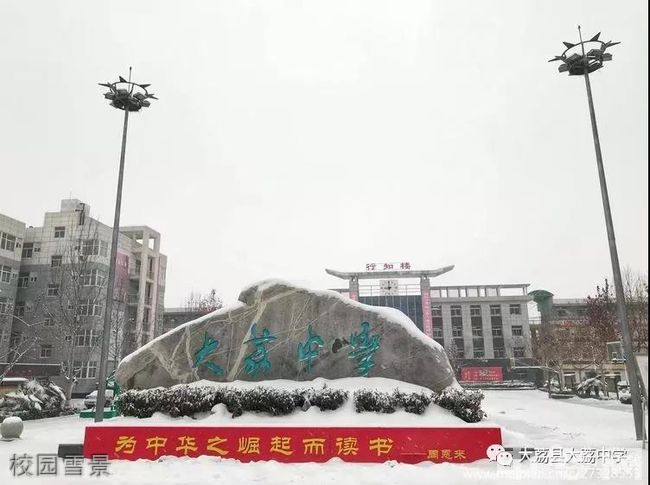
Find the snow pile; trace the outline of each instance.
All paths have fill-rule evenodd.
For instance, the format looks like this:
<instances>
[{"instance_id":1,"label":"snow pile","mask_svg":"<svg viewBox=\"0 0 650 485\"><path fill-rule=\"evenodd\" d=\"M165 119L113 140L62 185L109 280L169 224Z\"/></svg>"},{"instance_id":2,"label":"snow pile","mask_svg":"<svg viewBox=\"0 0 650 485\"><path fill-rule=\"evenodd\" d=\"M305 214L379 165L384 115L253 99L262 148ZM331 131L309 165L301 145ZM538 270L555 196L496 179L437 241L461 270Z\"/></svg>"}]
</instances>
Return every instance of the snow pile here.
<instances>
[{"instance_id":1,"label":"snow pile","mask_svg":"<svg viewBox=\"0 0 650 485\"><path fill-rule=\"evenodd\" d=\"M121 413L126 417L150 418L158 413L174 418L182 417L205 418L211 413L219 415L218 419L224 419L228 415L235 419L246 413L277 417L288 416L307 410L318 413L338 411L327 415L328 423L338 422L340 417L349 417L349 411L356 413L378 412L392 415L397 412L422 415L430 408L443 408L464 421L472 423L480 421L486 415L479 406L484 395L480 392L451 388L438 394L422 387L384 378L349 378L337 380L316 379L310 382L300 382L279 380L256 383L238 381L231 383L219 383L208 381L177 385L167 389L163 388L140 390L128 390L118 397L116 404ZM346 406L351 395L353 403Z\"/></svg>"}]
</instances>

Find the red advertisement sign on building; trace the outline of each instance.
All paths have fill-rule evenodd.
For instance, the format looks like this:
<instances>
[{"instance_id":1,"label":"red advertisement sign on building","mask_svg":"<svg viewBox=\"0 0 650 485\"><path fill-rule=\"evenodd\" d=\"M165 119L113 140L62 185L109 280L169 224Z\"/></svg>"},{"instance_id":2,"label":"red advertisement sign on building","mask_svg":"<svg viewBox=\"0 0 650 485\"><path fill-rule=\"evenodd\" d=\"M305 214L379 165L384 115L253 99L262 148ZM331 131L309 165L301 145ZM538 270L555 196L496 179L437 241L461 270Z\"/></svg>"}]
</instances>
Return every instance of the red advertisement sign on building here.
<instances>
[{"instance_id":1,"label":"red advertisement sign on building","mask_svg":"<svg viewBox=\"0 0 650 485\"><path fill-rule=\"evenodd\" d=\"M502 367L465 367L461 369L461 381L469 381L473 382L482 381L503 381L503 371Z\"/></svg>"},{"instance_id":2,"label":"red advertisement sign on building","mask_svg":"<svg viewBox=\"0 0 650 485\"><path fill-rule=\"evenodd\" d=\"M492 444L501 444L501 432L499 428L478 427L438 428L276 427L160 426L87 426L85 431L84 456L90 458L94 455L108 455L109 459L135 460L140 459L155 460L164 455L196 457L202 455L210 455L236 459L244 462L264 460L274 460L282 462L324 462L334 457L351 462L381 462L392 460L407 463L416 463L424 461L462 463L472 462L486 457L486 449Z\"/></svg>"}]
</instances>

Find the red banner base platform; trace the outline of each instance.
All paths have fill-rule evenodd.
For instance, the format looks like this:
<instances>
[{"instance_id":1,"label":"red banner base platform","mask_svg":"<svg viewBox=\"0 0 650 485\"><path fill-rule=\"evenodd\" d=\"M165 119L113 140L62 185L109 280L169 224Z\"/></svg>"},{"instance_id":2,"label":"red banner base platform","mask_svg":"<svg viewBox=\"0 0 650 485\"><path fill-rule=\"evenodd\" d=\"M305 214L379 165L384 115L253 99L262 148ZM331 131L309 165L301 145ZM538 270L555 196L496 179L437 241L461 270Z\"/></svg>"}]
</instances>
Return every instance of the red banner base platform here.
<instances>
[{"instance_id":1,"label":"red banner base platform","mask_svg":"<svg viewBox=\"0 0 650 485\"><path fill-rule=\"evenodd\" d=\"M205 455L236 459L244 462L268 460L291 463L298 462L324 462L335 457L351 462L383 462L391 460L406 463L418 463L424 461L466 463L486 458L486 450L490 445L503 443L500 428L484 427L435 428L373 427L289 427L149 426L87 426L85 431L84 456L90 458L94 455L107 455L109 459L135 460L140 459L155 460L162 456L187 456L194 457Z\"/></svg>"}]
</instances>

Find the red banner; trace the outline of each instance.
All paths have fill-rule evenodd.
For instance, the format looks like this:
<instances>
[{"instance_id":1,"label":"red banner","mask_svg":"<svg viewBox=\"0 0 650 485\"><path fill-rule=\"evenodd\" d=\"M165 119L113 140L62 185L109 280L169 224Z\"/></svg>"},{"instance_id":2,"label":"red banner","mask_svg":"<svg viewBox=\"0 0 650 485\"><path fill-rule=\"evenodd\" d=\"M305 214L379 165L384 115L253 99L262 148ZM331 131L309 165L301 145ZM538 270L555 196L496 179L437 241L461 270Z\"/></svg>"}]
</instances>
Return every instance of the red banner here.
<instances>
[{"instance_id":1,"label":"red banner","mask_svg":"<svg viewBox=\"0 0 650 485\"><path fill-rule=\"evenodd\" d=\"M264 460L274 460L282 462L324 462L334 457L351 462L382 462L390 460L407 463L417 463L423 461L465 463L486 458L486 449L493 444L502 444L500 428L475 427L439 428L278 427L138 426L87 426L85 431L84 456L90 458L94 455L108 455L109 459L121 459L128 460L147 459L154 460L163 455L196 457L202 455L209 455L235 459L245 462Z\"/></svg>"},{"instance_id":2,"label":"red banner","mask_svg":"<svg viewBox=\"0 0 650 485\"><path fill-rule=\"evenodd\" d=\"M427 284L426 288L422 288L421 299L422 308L423 316L423 331L428 337L433 338L433 323L432 319L431 298L430 290Z\"/></svg>"},{"instance_id":3,"label":"red banner","mask_svg":"<svg viewBox=\"0 0 650 485\"><path fill-rule=\"evenodd\" d=\"M468 381L472 382L485 381L503 381L503 371L502 367L465 367L461 369L461 381Z\"/></svg>"}]
</instances>

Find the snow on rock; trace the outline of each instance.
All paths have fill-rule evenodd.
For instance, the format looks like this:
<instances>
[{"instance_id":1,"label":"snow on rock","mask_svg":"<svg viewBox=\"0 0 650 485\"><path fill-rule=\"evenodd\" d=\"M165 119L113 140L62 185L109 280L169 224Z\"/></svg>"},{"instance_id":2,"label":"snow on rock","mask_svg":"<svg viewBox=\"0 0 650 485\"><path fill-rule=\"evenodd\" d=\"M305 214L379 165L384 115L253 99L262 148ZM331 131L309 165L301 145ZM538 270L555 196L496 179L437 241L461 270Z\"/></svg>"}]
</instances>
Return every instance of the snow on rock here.
<instances>
[{"instance_id":1,"label":"snow on rock","mask_svg":"<svg viewBox=\"0 0 650 485\"><path fill-rule=\"evenodd\" d=\"M155 339L122 360L115 375L123 388L147 388L193 382L203 379L222 382L240 380L287 379L303 381L319 377L334 379L355 376L387 377L413 383L436 391L458 385L444 349L437 343L423 334L407 316L397 310L365 305L346 298L335 292L311 290L276 280L268 280L243 289L239 298L241 303L230 308L224 308L182 325Z\"/></svg>"}]
</instances>

